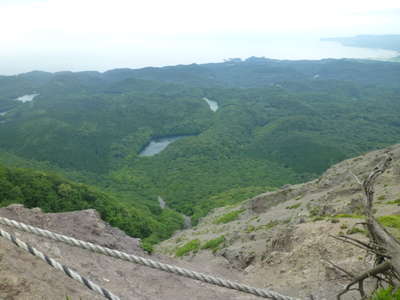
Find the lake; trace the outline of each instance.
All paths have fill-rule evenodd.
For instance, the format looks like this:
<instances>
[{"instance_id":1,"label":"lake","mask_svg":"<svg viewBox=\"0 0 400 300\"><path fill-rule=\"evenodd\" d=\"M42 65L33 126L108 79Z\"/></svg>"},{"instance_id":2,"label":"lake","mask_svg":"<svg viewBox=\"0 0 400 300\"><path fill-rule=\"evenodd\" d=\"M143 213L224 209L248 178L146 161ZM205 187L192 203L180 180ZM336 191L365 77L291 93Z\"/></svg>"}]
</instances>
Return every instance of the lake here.
<instances>
[{"instance_id":1,"label":"lake","mask_svg":"<svg viewBox=\"0 0 400 300\"><path fill-rule=\"evenodd\" d=\"M209 98L204 97L203 100L206 101L209 106L211 111L216 112L218 110L219 106L217 102L212 100L207 99Z\"/></svg>"},{"instance_id":2,"label":"lake","mask_svg":"<svg viewBox=\"0 0 400 300\"><path fill-rule=\"evenodd\" d=\"M174 136L172 137L167 137L156 139L151 140L149 144L139 153L139 156L150 157L148 156L153 156L161 152L170 144L175 141L184 137L186 136Z\"/></svg>"},{"instance_id":3,"label":"lake","mask_svg":"<svg viewBox=\"0 0 400 300\"><path fill-rule=\"evenodd\" d=\"M167 137L156 139L151 140L149 144L139 153L139 156L150 157L148 156L153 156L163 151L167 146L175 141L184 137L188 135L182 135L184 136L179 136ZM209 106L211 111L215 112L218 110L219 106L217 102L204 97L203 100L206 101Z\"/></svg>"},{"instance_id":4,"label":"lake","mask_svg":"<svg viewBox=\"0 0 400 300\"><path fill-rule=\"evenodd\" d=\"M32 94L28 94L17 98L16 100L19 101L23 102L23 103L32 101L33 99L39 95L40 94L35 94L36 93Z\"/></svg>"}]
</instances>

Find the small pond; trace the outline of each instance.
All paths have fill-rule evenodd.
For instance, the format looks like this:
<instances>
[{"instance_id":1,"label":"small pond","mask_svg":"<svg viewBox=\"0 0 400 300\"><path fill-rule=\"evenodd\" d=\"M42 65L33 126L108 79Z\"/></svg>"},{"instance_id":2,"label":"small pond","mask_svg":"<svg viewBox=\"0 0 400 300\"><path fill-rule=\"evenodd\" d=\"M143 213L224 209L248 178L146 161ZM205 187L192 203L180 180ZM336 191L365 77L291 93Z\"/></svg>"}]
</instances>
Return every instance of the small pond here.
<instances>
[{"instance_id":1,"label":"small pond","mask_svg":"<svg viewBox=\"0 0 400 300\"><path fill-rule=\"evenodd\" d=\"M212 100L207 99L209 98L204 97L203 100L206 101L209 106L211 110L211 111L216 112L218 110L219 106L217 102Z\"/></svg>"},{"instance_id":2,"label":"small pond","mask_svg":"<svg viewBox=\"0 0 400 300\"><path fill-rule=\"evenodd\" d=\"M39 95L40 94L33 93L35 94L28 94L17 98L16 100L19 101L23 102L23 103L32 101L33 99Z\"/></svg>"},{"instance_id":3,"label":"small pond","mask_svg":"<svg viewBox=\"0 0 400 300\"><path fill-rule=\"evenodd\" d=\"M167 137L156 139L151 140L149 144L139 153L139 156L153 156L163 151L167 146L175 141L184 137L186 136L174 136L172 137Z\"/></svg>"}]
</instances>

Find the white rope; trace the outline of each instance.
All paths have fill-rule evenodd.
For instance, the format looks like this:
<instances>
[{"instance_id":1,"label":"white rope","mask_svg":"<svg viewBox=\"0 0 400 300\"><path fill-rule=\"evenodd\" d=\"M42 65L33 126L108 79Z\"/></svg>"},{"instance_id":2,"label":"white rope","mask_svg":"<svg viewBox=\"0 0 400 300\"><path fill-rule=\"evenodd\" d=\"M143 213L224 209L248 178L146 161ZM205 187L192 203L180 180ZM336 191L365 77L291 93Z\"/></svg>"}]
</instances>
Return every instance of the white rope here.
<instances>
[{"instance_id":1,"label":"white rope","mask_svg":"<svg viewBox=\"0 0 400 300\"><path fill-rule=\"evenodd\" d=\"M55 233L22 223L2 217L0 217L0 223L9 226L31 233L57 241L63 242L67 244L85 249L123 260L131 262L167 272L219 286L240 291L262 297L278 300L299 300L296 298L290 297L282 295L269 289L264 289L256 288L220 278L174 266L157 262L153 260L111 249L63 235Z\"/></svg>"},{"instance_id":2,"label":"white rope","mask_svg":"<svg viewBox=\"0 0 400 300\"><path fill-rule=\"evenodd\" d=\"M33 255L40 258L51 266L63 272L70 277L78 281L83 284L88 288L100 294L106 298L110 300L120 300L120 298L112 294L112 293L89 280L83 277L68 267L59 263L59 262L49 257L38 250L32 247L28 244L17 238L13 235L5 231L0 228L0 236L5 238L12 242L17 246L28 252Z\"/></svg>"}]
</instances>

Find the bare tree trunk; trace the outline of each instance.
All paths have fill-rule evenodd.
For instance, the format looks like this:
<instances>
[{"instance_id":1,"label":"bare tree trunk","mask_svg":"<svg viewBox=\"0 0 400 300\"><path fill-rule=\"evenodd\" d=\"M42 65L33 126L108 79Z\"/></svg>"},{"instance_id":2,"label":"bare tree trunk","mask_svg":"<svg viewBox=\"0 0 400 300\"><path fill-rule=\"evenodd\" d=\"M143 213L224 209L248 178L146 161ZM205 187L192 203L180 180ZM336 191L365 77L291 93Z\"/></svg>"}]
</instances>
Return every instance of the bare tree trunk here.
<instances>
[{"instance_id":1,"label":"bare tree trunk","mask_svg":"<svg viewBox=\"0 0 400 300\"><path fill-rule=\"evenodd\" d=\"M389 257L388 261L389 261L393 268L393 270L399 279L400 273L400 242L394 237L377 221L373 215L373 207L374 193L375 191L374 186L376 178L380 175L385 172L388 167L389 167L392 160L391 156L387 154L387 156L383 163L375 168L368 177L363 183L364 192L366 196L365 213L367 220L367 228L370 235L371 242L381 249L383 253ZM386 258L382 258L383 260Z\"/></svg>"},{"instance_id":2,"label":"bare tree trunk","mask_svg":"<svg viewBox=\"0 0 400 300\"><path fill-rule=\"evenodd\" d=\"M355 277L337 297L339 299L346 293L351 290L358 290L362 299L366 299L368 295L366 293L363 286L364 280L370 277L376 278L378 282L377 287L380 283L385 282L397 286L400 278L400 242L387 231L376 219L373 215L374 186L377 177L385 172L389 168L392 158L388 154L384 161L374 169L362 184L365 195L365 205L366 227L369 233L370 242L369 244L353 239L348 239L342 237L343 241L352 243L353 245L357 245L371 252L375 255L375 262L376 266L372 269L360 275ZM359 288L351 288L357 284Z\"/></svg>"}]
</instances>

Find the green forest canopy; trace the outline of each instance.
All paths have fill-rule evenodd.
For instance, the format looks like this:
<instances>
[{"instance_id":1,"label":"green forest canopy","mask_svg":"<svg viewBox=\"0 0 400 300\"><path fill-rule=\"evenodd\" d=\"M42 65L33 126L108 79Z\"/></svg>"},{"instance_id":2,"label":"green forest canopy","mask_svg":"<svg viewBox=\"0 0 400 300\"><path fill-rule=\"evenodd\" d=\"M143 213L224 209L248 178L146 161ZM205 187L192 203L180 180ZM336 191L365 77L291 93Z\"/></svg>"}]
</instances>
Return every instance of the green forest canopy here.
<instances>
[{"instance_id":1,"label":"green forest canopy","mask_svg":"<svg viewBox=\"0 0 400 300\"><path fill-rule=\"evenodd\" d=\"M400 131L400 95L398 86L400 78L400 64L357 60L279 61L253 57L243 61L234 60L223 63L133 70L123 69L104 72L67 72L55 73L35 72L9 77L0 77L0 112L9 111L0 117L0 160L3 164L4 189L12 187L13 194L2 197L2 205L14 202L23 203L30 207L39 206L48 211L61 211L96 207L106 220L132 235L144 239L148 246L170 236L173 231L181 227L183 222L181 213L191 216L194 223L213 208L234 203L285 184L305 181L316 177L331 165L345 158L398 142ZM137 155L153 137L187 135L153 157L142 157ZM34 92L40 94L33 102L18 103L14 98ZM217 101L220 109L214 113L209 108L203 97ZM34 178L37 171L14 169L15 166L46 171L42 177ZM169 209L161 210L157 201L159 194L167 202ZM26 198L33 190L39 189L37 200ZM84 184L74 184L61 177L67 177ZM65 189L73 194L65 199ZM29 192L24 192L29 185Z\"/></svg>"}]
</instances>

